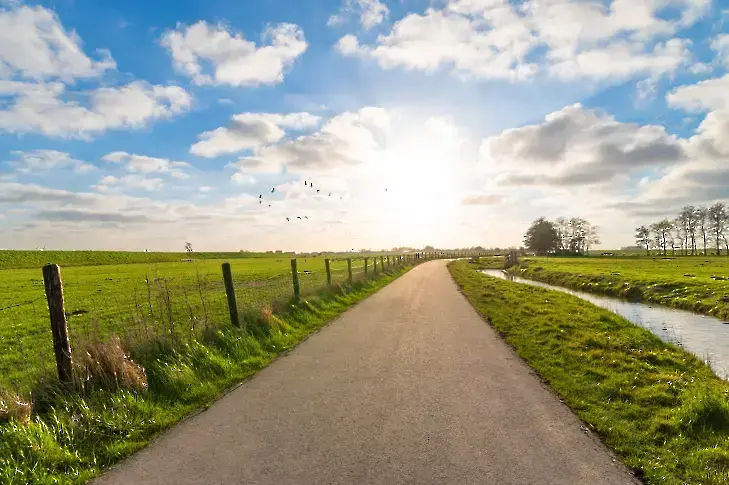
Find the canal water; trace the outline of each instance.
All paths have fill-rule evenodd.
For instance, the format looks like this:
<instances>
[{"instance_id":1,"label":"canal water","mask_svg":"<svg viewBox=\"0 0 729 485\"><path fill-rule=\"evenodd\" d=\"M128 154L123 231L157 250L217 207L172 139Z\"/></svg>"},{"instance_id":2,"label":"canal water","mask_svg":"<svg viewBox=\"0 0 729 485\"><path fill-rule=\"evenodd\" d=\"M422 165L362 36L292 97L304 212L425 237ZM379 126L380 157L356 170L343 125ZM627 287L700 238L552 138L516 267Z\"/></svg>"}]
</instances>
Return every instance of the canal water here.
<instances>
[{"instance_id":1,"label":"canal water","mask_svg":"<svg viewBox=\"0 0 729 485\"><path fill-rule=\"evenodd\" d=\"M620 315L635 324L649 330L663 340L674 343L691 352L711 366L716 374L725 379L729 379L729 325L714 317L702 315L686 311L648 304L631 302L615 298L577 291L511 275L499 270L481 270L487 275L520 283L564 292L578 297Z\"/></svg>"}]
</instances>

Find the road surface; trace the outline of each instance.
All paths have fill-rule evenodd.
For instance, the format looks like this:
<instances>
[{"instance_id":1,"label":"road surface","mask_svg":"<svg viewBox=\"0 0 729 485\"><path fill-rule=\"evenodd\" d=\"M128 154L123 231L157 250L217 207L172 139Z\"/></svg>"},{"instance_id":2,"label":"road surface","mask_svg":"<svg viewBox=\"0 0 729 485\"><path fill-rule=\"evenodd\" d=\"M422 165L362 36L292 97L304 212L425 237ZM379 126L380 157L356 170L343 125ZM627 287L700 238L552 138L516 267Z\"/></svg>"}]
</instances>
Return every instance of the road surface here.
<instances>
[{"instance_id":1,"label":"road surface","mask_svg":"<svg viewBox=\"0 0 729 485\"><path fill-rule=\"evenodd\" d=\"M419 266L346 313L202 413L178 425L149 446L103 476L97 484L353 484L427 484L605 484L638 483L596 437L583 431L581 423L549 390L478 315L453 283L444 261L434 261Z\"/></svg>"}]
</instances>

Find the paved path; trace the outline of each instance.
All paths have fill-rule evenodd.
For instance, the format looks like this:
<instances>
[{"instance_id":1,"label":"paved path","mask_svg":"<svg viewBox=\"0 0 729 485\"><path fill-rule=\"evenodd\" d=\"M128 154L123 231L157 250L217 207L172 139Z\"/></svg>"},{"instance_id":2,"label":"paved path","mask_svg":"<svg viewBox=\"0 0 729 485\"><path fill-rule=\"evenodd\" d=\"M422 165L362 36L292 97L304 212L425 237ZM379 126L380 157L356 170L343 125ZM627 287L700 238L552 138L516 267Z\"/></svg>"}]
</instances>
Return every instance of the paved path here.
<instances>
[{"instance_id":1,"label":"paved path","mask_svg":"<svg viewBox=\"0 0 729 485\"><path fill-rule=\"evenodd\" d=\"M638 483L595 437L582 431L579 422L477 315L452 281L442 260L423 264L351 310L202 413L180 424L151 445L102 477L99 484L348 484L359 483L468 484L605 484Z\"/></svg>"}]
</instances>

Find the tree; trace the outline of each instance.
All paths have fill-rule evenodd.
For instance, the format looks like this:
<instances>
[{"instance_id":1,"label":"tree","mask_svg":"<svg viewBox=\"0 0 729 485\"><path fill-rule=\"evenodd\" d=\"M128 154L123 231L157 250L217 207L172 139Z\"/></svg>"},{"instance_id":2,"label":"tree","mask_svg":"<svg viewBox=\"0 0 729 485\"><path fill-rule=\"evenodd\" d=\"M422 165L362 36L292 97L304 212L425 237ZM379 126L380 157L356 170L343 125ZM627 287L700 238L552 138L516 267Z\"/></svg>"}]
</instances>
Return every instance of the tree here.
<instances>
[{"instance_id":1,"label":"tree","mask_svg":"<svg viewBox=\"0 0 729 485\"><path fill-rule=\"evenodd\" d=\"M650 250L651 238L650 236L651 232L649 228L645 226L641 226L635 229L635 235L636 243L640 246L645 247L647 255L650 255Z\"/></svg>"},{"instance_id":2,"label":"tree","mask_svg":"<svg viewBox=\"0 0 729 485\"><path fill-rule=\"evenodd\" d=\"M529 249L540 255L548 254L560 248L560 236L554 224L542 217L533 222L529 228L524 238L524 245Z\"/></svg>"},{"instance_id":3,"label":"tree","mask_svg":"<svg viewBox=\"0 0 729 485\"><path fill-rule=\"evenodd\" d=\"M185 252L188 253L192 253L193 251L192 245L190 242L186 242L185 245Z\"/></svg>"},{"instance_id":4,"label":"tree","mask_svg":"<svg viewBox=\"0 0 729 485\"><path fill-rule=\"evenodd\" d=\"M710 207L707 211L709 231L715 243L717 255L721 255L721 248L720 243L724 238L725 232L729 223L729 214L724 203L718 202Z\"/></svg>"},{"instance_id":5,"label":"tree","mask_svg":"<svg viewBox=\"0 0 729 485\"><path fill-rule=\"evenodd\" d=\"M707 254L707 247L708 223L708 212L706 207L701 206L695 209L694 215L696 223L696 226L700 233L702 237L703 243L703 255L706 256Z\"/></svg>"},{"instance_id":6,"label":"tree","mask_svg":"<svg viewBox=\"0 0 729 485\"><path fill-rule=\"evenodd\" d=\"M586 256L589 255L589 250L593 245L602 244L598 233L599 231L599 226L587 223L586 227L585 240L585 252Z\"/></svg>"},{"instance_id":7,"label":"tree","mask_svg":"<svg viewBox=\"0 0 729 485\"><path fill-rule=\"evenodd\" d=\"M651 225L650 230L654 233L655 237L656 246L662 250L664 257L667 253L667 248L670 240L671 246L673 246L673 238L671 233L673 225L667 218Z\"/></svg>"},{"instance_id":8,"label":"tree","mask_svg":"<svg viewBox=\"0 0 729 485\"><path fill-rule=\"evenodd\" d=\"M681 219L686 235L686 249L690 248L692 256L696 254L696 235L698 222L697 217L697 211L695 206L690 205L682 207L679 217Z\"/></svg>"}]
</instances>

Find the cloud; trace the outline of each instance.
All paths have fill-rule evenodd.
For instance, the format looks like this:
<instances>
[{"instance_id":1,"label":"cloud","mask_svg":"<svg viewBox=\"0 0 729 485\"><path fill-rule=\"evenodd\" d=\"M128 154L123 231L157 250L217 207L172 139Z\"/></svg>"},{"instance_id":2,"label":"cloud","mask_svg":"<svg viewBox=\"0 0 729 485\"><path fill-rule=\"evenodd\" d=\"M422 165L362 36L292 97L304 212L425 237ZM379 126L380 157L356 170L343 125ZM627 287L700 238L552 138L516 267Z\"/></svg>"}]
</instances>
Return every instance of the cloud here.
<instances>
[{"instance_id":1,"label":"cloud","mask_svg":"<svg viewBox=\"0 0 729 485\"><path fill-rule=\"evenodd\" d=\"M505 0L447 0L441 8L429 8L422 14L410 13L394 24L389 32L378 36L372 45L361 45L356 37L350 34L340 39L335 48L344 55L356 55L375 59L383 69L403 67L407 69L427 71L447 69L461 76L518 81L528 79L542 71L560 79L571 80L585 78L604 80L624 79L639 75L660 76L672 73L691 61L690 40L670 37L706 14L710 0L677 0L671 3L673 20L667 20L667 7L659 2L614 0L605 4L601 2L582 2L577 0L527 1L518 4Z\"/></svg>"},{"instance_id":2,"label":"cloud","mask_svg":"<svg viewBox=\"0 0 729 485\"><path fill-rule=\"evenodd\" d=\"M261 172L276 172L285 167L289 172L326 171L356 165L372 158L380 146L377 138L389 124L389 115L386 109L368 107L355 112L347 112L329 119L318 132L255 149L252 155L240 158L234 165L240 173Z\"/></svg>"},{"instance_id":3,"label":"cloud","mask_svg":"<svg viewBox=\"0 0 729 485\"><path fill-rule=\"evenodd\" d=\"M314 127L320 123L320 117L307 113L300 113L281 114L267 113L243 113L233 116L230 125L202 133L198 136L199 141L191 146L190 153L208 158L212 158L225 154L234 153L280 141L285 135L284 128L299 130Z\"/></svg>"},{"instance_id":4,"label":"cloud","mask_svg":"<svg viewBox=\"0 0 729 485\"><path fill-rule=\"evenodd\" d=\"M245 39L241 33L230 33L223 24L211 25L202 20L190 26L178 24L176 29L166 31L160 41L162 46L168 49L177 70L191 78L195 84L202 85L207 84L241 86L254 86L262 84L276 84L282 81L286 70L290 68L294 61L306 51L307 45L303 32L298 26L286 23L268 27L262 38L263 45L258 46L253 42ZM204 64L210 64L212 72L205 72Z\"/></svg>"},{"instance_id":5,"label":"cloud","mask_svg":"<svg viewBox=\"0 0 729 485\"><path fill-rule=\"evenodd\" d=\"M704 112L710 110L729 111L729 74L727 74L722 77L705 80L695 84L688 85L677 87L668 94L666 98L669 105L673 107L682 109L693 113Z\"/></svg>"},{"instance_id":6,"label":"cloud","mask_svg":"<svg viewBox=\"0 0 729 485\"><path fill-rule=\"evenodd\" d=\"M0 109L0 132L21 133L35 132L51 136L87 139L111 129L129 128L134 129L144 127L149 121L170 117L188 110L191 104L191 97L183 88L172 86L150 85L140 81L135 81L124 86L99 88L86 93L84 97L90 98L86 106L73 99L64 100L65 86L59 82L34 84L0 80L0 99L11 98L7 103L0 103L6 109Z\"/></svg>"},{"instance_id":7,"label":"cloud","mask_svg":"<svg viewBox=\"0 0 729 485\"><path fill-rule=\"evenodd\" d=\"M94 166L85 162L73 158L67 153L54 150L33 150L29 151L12 151L11 154L17 159L6 162L19 173L30 175L48 171L57 168L71 168L74 172L82 174L97 170Z\"/></svg>"},{"instance_id":8,"label":"cloud","mask_svg":"<svg viewBox=\"0 0 729 485\"><path fill-rule=\"evenodd\" d=\"M30 203L67 203L71 202L82 203L93 201L96 196L92 194L82 194L63 190L53 189L32 184L25 184L4 182L0 182L0 203L17 203L21 204Z\"/></svg>"},{"instance_id":9,"label":"cloud","mask_svg":"<svg viewBox=\"0 0 729 485\"><path fill-rule=\"evenodd\" d=\"M464 205L495 205L501 202L505 197L501 194L473 194L463 198L462 203Z\"/></svg>"},{"instance_id":10,"label":"cloud","mask_svg":"<svg viewBox=\"0 0 729 485\"><path fill-rule=\"evenodd\" d=\"M164 179L153 177L147 177L136 174L131 174L120 177L110 176L104 176L97 185L92 187L99 192L104 192L115 189L137 189L149 191L159 191L164 185Z\"/></svg>"},{"instance_id":11,"label":"cloud","mask_svg":"<svg viewBox=\"0 0 729 485\"><path fill-rule=\"evenodd\" d=\"M55 13L41 6L18 6L8 9L0 9L0 46L0 72L9 71L27 79L40 80L55 78L71 81L77 78L91 78L99 76L107 70L114 70L116 65L109 52L105 50L98 51L100 60L92 60L83 52L80 39L74 31L66 31Z\"/></svg>"},{"instance_id":12,"label":"cloud","mask_svg":"<svg viewBox=\"0 0 729 485\"><path fill-rule=\"evenodd\" d=\"M352 16L359 14L360 23L364 29L369 30L383 22L389 16L389 10L387 6L379 0L345 0L339 12L328 19L327 25L331 26L341 24L347 21Z\"/></svg>"},{"instance_id":13,"label":"cloud","mask_svg":"<svg viewBox=\"0 0 729 485\"><path fill-rule=\"evenodd\" d=\"M681 141L666 132L664 127L655 125L641 125L619 122L609 115L585 108L578 103L547 115L542 123L504 131L499 135L484 140L480 150L485 164L499 174L497 179L501 185L580 185L609 182L620 176L625 176L638 169L657 169L686 160L687 156Z\"/></svg>"},{"instance_id":14,"label":"cloud","mask_svg":"<svg viewBox=\"0 0 729 485\"><path fill-rule=\"evenodd\" d=\"M179 170L191 168L191 165L185 162L177 161L172 161L168 159L152 157L128 153L121 151L112 152L103 156L101 160L122 165L130 172L146 174L155 173L169 173L174 176L185 175Z\"/></svg>"},{"instance_id":15,"label":"cloud","mask_svg":"<svg viewBox=\"0 0 729 485\"><path fill-rule=\"evenodd\" d=\"M146 214L136 214L132 215L113 212L97 211L85 209L49 209L39 211L35 213L35 217L40 220L60 222L109 222L129 224L152 222L152 220Z\"/></svg>"},{"instance_id":16,"label":"cloud","mask_svg":"<svg viewBox=\"0 0 729 485\"><path fill-rule=\"evenodd\" d=\"M719 62L723 63L725 66L729 67L729 34L720 34L711 42L711 47L717 54Z\"/></svg>"}]
</instances>

